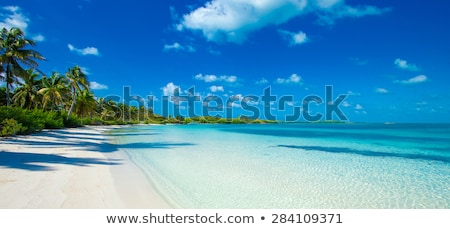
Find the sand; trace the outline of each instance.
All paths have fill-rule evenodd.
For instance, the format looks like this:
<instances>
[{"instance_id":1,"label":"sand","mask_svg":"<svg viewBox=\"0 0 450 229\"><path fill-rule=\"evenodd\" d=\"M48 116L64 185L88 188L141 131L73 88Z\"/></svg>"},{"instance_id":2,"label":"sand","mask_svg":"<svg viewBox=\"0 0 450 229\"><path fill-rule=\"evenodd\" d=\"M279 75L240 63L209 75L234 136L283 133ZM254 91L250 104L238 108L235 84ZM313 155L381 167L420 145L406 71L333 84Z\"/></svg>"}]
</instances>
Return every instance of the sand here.
<instances>
[{"instance_id":1,"label":"sand","mask_svg":"<svg viewBox=\"0 0 450 229\"><path fill-rule=\"evenodd\" d=\"M145 208L158 209L170 207L151 185L138 167L128 159L127 155L111 143L112 139L103 132L117 127L82 127L84 128L53 130L46 130L36 135L0 139L0 208L27 209L83 209L87 208L102 209L113 209Z\"/></svg>"}]
</instances>

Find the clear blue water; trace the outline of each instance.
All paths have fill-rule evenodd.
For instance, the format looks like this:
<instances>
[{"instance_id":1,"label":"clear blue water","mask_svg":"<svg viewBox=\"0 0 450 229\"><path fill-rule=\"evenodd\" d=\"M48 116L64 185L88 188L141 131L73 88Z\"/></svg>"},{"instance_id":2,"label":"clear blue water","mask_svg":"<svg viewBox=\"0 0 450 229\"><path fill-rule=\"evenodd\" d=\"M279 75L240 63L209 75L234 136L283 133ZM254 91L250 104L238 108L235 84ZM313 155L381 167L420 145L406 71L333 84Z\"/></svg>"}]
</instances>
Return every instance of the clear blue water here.
<instances>
[{"instance_id":1,"label":"clear blue water","mask_svg":"<svg viewBox=\"0 0 450 229\"><path fill-rule=\"evenodd\" d=\"M117 143L142 170L148 175L149 181L174 207L191 208L369 208L450 208L450 124L278 124L276 125L191 125L169 126L137 126L118 130L112 133Z\"/></svg>"}]
</instances>

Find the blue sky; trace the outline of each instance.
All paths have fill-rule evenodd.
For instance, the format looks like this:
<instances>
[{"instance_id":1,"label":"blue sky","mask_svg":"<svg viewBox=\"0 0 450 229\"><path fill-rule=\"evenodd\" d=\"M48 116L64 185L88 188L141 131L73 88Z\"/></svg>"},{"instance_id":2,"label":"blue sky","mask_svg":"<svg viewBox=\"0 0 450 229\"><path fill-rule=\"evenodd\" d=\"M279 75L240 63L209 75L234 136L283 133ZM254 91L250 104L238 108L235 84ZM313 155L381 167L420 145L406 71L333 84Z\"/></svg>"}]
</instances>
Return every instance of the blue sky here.
<instances>
[{"instance_id":1,"label":"blue sky","mask_svg":"<svg viewBox=\"0 0 450 229\"><path fill-rule=\"evenodd\" d=\"M203 98L211 93L226 98L230 96L263 95L263 89L270 86L275 96L292 95L295 100L289 106L301 106L304 97L313 94L325 97L325 85L334 85L334 99L340 94L349 95L339 106L351 122L449 122L450 106L450 45L450 33L448 9L450 5L447 1L414 1L398 0L394 1L294 0L213 0L207 1L191 0L141 1L71 0L61 1L39 0L7 0L0 3L0 27L21 27L27 36L38 41L37 49L48 59L40 64L41 70L49 74L53 71L65 72L69 66L79 65L84 68L96 96L121 95L123 86L131 86L132 93L144 97L152 95L156 96L155 111L161 113L161 95L169 93L176 87L180 87L182 94L194 85L196 94ZM281 118L293 110L279 111L275 102L271 112ZM311 111L324 113L325 104L316 105L311 103ZM248 114L235 106L234 115ZM262 108L262 101L257 101L253 105Z\"/></svg>"}]
</instances>

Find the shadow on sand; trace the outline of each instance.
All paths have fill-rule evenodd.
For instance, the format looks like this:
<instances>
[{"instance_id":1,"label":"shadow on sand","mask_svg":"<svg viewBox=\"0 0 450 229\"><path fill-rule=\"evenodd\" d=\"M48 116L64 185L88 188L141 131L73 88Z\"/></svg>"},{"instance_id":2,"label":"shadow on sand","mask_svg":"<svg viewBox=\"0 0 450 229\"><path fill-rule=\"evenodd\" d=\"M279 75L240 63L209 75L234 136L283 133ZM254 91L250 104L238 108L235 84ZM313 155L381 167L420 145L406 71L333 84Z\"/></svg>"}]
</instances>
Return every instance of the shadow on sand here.
<instances>
[{"instance_id":1,"label":"shadow on sand","mask_svg":"<svg viewBox=\"0 0 450 229\"><path fill-rule=\"evenodd\" d=\"M92 158L80 158L76 157L72 158L59 155L51 154L28 153L10 152L0 152L0 167L4 167L9 168L26 170L33 171L50 171L55 170L50 166L44 164L63 164L77 166L104 165L118 165L121 163L109 160L103 160Z\"/></svg>"},{"instance_id":2,"label":"shadow on sand","mask_svg":"<svg viewBox=\"0 0 450 229\"><path fill-rule=\"evenodd\" d=\"M61 155L64 152L58 152L58 148L66 148L72 151L90 151L93 153L112 153L117 152L120 148L125 149L135 148L142 149L171 149L177 147L191 146L195 144L188 143L166 142L142 142L119 144L115 144L109 143L107 139L101 134L94 132L62 130L55 130L42 132L36 135L16 138L0 139L0 144L10 145L21 148L27 148L28 152L10 152L16 150L0 150L0 168L10 168L27 170L32 171L51 171L55 169L51 167L51 164L63 164L77 166L104 165L120 165L119 160L72 157L68 157ZM36 149L42 149L45 148L54 152L46 154L35 152ZM113 137L121 137L120 136L111 136Z\"/></svg>"}]
</instances>

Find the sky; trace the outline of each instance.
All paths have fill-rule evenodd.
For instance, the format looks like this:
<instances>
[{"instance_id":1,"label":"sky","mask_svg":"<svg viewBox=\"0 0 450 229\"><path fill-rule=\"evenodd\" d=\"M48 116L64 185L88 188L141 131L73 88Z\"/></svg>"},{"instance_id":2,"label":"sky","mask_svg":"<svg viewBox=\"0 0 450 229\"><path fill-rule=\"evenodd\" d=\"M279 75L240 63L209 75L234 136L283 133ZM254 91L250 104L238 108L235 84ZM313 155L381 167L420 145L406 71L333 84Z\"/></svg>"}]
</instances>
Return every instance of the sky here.
<instances>
[{"instance_id":1,"label":"sky","mask_svg":"<svg viewBox=\"0 0 450 229\"><path fill-rule=\"evenodd\" d=\"M217 106L216 102L204 103L207 96L215 95L224 100L224 110L229 107L235 116L255 114L240 107L240 101L249 102L247 96L257 96L248 104L261 110L265 108L280 120L292 114L296 106L303 112L304 99L311 95L316 95L324 100L310 102L308 107L311 114L325 114L327 105L325 90L326 85L333 86L332 104L342 93L348 96L337 105L350 122L449 122L450 108L450 29L448 25L450 1L400 0L386 1L366 0L362 1L338 0L171 0L157 1L55 0L1 0L0 5L0 27L18 27L25 31L27 37L37 41L36 49L48 60L41 62L39 69L47 74L56 71L64 73L70 67L79 65L87 75L96 98L116 95L123 97L124 86L129 86L132 94L145 98L153 94L153 108L156 113L162 113L163 95L172 95L175 88L180 88L180 95L187 95L192 87L200 100L194 104L196 115L202 115L204 105ZM276 98L267 109L261 98L267 87ZM283 102L286 106L281 110L279 98L292 95L292 101ZM181 102L181 114L187 114L187 102ZM227 98L239 98L234 103L226 103ZM223 116L225 112L216 111L210 114ZM332 119L339 120L335 113ZM302 115L298 121L305 121Z\"/></svg>"}]
</instances>

